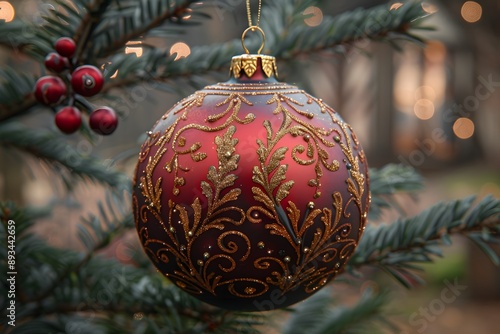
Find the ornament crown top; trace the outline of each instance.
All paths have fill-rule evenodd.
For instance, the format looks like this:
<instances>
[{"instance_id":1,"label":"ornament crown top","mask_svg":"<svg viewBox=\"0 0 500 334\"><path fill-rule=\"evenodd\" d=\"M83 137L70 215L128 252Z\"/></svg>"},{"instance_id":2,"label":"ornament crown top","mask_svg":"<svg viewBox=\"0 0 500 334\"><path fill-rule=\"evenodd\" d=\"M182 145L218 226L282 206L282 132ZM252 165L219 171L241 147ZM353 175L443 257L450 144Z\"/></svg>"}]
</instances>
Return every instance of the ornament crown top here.
<instances>
[{"instance_id":1,"label":"ornament crown top","mask_svg":"<svg viewBox=\"0 0 500 334\"><path fill-rule=\"evenodd\" d=\"M262 81L269 81L265 79L271 79L270 81L276 81L274 78L278 76L278 72L275 57L266 55L260 55L265 46L266 38L264 31L259 27L261 12L261 1L259 1L259 6L258 10L257 21L254 26L251 15L250 1L247 1L247 10L249 27L244 31L241 38L242 44L245 54L233 57L231 64L230 71L234 79L246 79ZM262 40L261 44L256 54L251 54L245 43L245 38L249 32L259 32L261 36Z\"/></svg>"},{"instance_id":2,"label":"ornament crown top","mask_svg":"<svg viewBox=\"0 0 500 334\"><path fill-rule=\"evenodd\" d=\"M261 53L264 48L266 39L264 31L259 26L250 26L242 33L242 46L246 53L242 55L234 56L231 63L230 72L235 79L245 78L256 80L264 80L268 78L273 79L278 76L278 72L275 57L267 55L262 55ZM262 37L262 42L256 54L250 54L250 52L245 44L245 38L248 32L259 32Z\"/></svg>"}]
</instances>

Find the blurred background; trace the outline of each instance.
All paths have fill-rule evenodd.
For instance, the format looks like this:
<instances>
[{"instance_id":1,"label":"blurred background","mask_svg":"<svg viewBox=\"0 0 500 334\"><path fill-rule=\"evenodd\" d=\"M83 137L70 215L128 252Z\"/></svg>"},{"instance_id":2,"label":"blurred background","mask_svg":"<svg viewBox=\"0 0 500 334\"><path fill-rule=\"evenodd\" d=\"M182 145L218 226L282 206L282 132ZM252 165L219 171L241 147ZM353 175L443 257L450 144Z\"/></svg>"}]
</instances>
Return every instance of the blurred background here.
<instances>
[{"instance_id":1,"label":"blurred background","mask_svg":"<svg viewBox=\"0 0 500 334\"><path fill-rule=\"evenodd\" d=\"M280 67L280 80L296 84L319 97L336 109L355 130L367 154L371 167L380 167L389 163L400 163L415 167L426 179L426 187L416 199L404 197L398 199L402 211L386 213L381 221L388 222L402 214L412 215L439 201L464 197L471 194L500 196L500 6L500 2L495 0L450 0L426 2L423 9L431 15L426 24L436 29L420 35L429 41L427 46L401 41L399 51L386 44L363 41L340 52L303 57ZM427 276L428 286L410 292L396 289L400 297L391 307L400 317L404 333L497 333L500 325L500 271L474 246L458 238L444 258L428 268ZM78 247L75 230L81 213L95 211L95 198L105 197L103 189L90 183L79 185L68 198L58 177L36 161L0 149L0 199L14 199L24 204L42 205L57 203L57 214L36 228L55 245L70 248ZM143 84L128 91L110 105L123 113L121 123L114 135L97 141L94 146L79 136L69 136L68 140L83 153L99 155L109 164L115 164L120 155L135 154L144 139L144 134L164 112L190 90L179 87L180 95L157 90L154 84ZM191 46L226 41L239 37L246 26L244 1L233 0L225 7L215 5L206 11L213 18L189 29L182 39L152 38L142 41L130 41L126 52L141 56L144 43L169 50L179 58L189 57ZM35 0L0 1L0 18L9 22L16 16L36 22L51 5ZM347 1L324 1L323 8L311 7L304 12L306 25L313 26L320 25L324 14L333 15L360 7L371 7L387 1L351 0ZM20 56L1 49L0 63L38 73L42 71ZM123 261L131 260L126 248L137 242L134 234L114 244L109 254ZM54 127L53 120L45 115L31 115L28 121L39 127ZM123 163L131 176L134 166L134 158ZM394 2L390 8L397 9L402 3ZM227 77L225 72L217 76L222 81ZM448 287L458 282L459 288ZM93 199L86 206L85 198Z\"/></svg>"}]
</instances>

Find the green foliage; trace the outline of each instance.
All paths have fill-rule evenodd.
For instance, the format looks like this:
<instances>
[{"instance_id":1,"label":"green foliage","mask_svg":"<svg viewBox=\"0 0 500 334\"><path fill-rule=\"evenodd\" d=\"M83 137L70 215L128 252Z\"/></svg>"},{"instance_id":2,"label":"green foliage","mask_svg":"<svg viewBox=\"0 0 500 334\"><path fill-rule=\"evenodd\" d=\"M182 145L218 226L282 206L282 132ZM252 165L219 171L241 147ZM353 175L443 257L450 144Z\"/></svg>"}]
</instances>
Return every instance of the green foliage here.
<instances>
[{"instance_id":1,"label":"green foliage","mask_svg":"<svg viewBox=\"0 0 500 334\"><path fill-rule=\"evenodd\" d=\"M387 5L383 5L368 9L361 9L340 14L334 17L325 16L320 26L312 28L304 24L303 10L316 1L305 1L295 0L268 2L263 10L261 27L265 30L268 43L268 53L284 61L296 60L297 56L303 54L314 54L326 50L343 53L346 46L364 38L382 41L392 41L403 37L416 39L407 29L416 30L421 29L421 19L426 15L419 2L409 2L396 11L389 11ZM152 49L146 49L141 58L131 57L120 54L116 55L110 59L109 75L120 69L118 77L110 83L107 89L137 84L137 79L145 81L155 80L168 81L181 78L190 78L226 69L232 56L243 52L240 40L234 40L218 45L192 47L190 56L185 59L174 61L174 56L168 56L167 51ZM249 38L247 43L250 50L254 50L261 40ZM194 81L185 82L197 88L206 84L202 79L201 83ZM272 10L266 10L267 6Z\"/></svg>"},{"instance_id":2,"label":"green foliage","mask_svg":"<svg viewBox=\"0 0 500 334\"><path fill-rule=\"evenodd\" d=\"M423 188L423 178L411 167L399 164L389 164L380 169L370 169L370 191L372 196L372 200L370 206L369 218L374 219L379 218L384 209L395 208L401 211L393 195L400 193L404 193L413 194L417 191Z\"/></svg>"},{"instance_id":3,"label":"green foliage","mask_svg":"<svg viewBox=\"0 0 500 334\"><path fill-rule=\"evenodd\" d=\"M167 87L174 92L179 86L172 81L182 79L184 85L198 88L207 84L202 76L226 69L232 56L243 52L240 40L235 40L217 45L193 47L190 58L174 61L175 56L169 56L168 51L146 46L141 58L122 53L128 41L140 39L154 34L181 33L181 28L197 22L199 18L208 17L202 10L206 5L219 3L214 0L201 7L195 0L177 1L168 0L156 1L143 0L139 1L79 0L74 2L75 8L62 0L54 0L54 9L43 15L44 22L41 27L18 20L8 24L0 24L0 44L26 54L40 62L52 50L55 40L63 35L73 37L77 43L77 55L76 64L92 64L100 66L104 57L109 65L106 69L108 82L103 91L135 85L142 81L162 81L168 83ZM299 54L315 54L323 50L345 52L345 46L364 38L392 42L398 38L417 39L408 31L421 29L420 20L425 15L419 2L411 2L394 11L389 11L386 5L344 13L334 17L325 17L322 25L312 28L304 24L303 10L318 1L291 0L265 3L270 10L263 9L262 26L266 31L271 54L285 61L295 60ZM16 81L4 83L0 90L9 92L10 97L7 101L0 100L0 105L12 106L1 111L0 120L27 112L36 104L31 93L32 85L24 85L14 90ZM249 47L252 51L259 40L250 38ZM118 77L110 82L109 77L119 69ZM183 19L188 13L191 19Z\"/></svg>"},{"instance_id":4,"label":"green foliage","mask_svg":"<svg viewBox=\"0 0 500 334\"><path fill-rule=\"evenodd\" d=\"M8 106L16 104L22 104L24 108L28 108L34 105L35 101L25 101L24 98L27 93L28 92L32 91L36 81L36 78L32 75L21 73L9 68L0 68L0 119L6 116L10 115L11 111L9 110Z\"/></svg>"},{"instance_id":5,"label":"green foliage","mask_svg":"<svg viewBox=\"0 0 500 334\"><path fill-rule=\"evenodd\" d=\"M387 5L382 5L367 9L358 9L340 14L334 17L325 16L322 23L317 27L307 28L303 21L303 17L298 19L287 27L282 21L270 17L265 22L269 25L270 37L274 49L273 54L280 58L291 58L301 54L315 52L336 47L342 45L349 44L362 39L367 39L383 41L393 41L401 38L412 39L416 42L421 40L408 31L421 29L421 19L427 15L423 10L420 2L407 2L397 10L390 11ZM279 28L280 23L289 29L285 30ZM295 1L300 6L303 2Z\"/></svg>"},{"instance_id":6,"label":"green foliage","mask_svg":"<svg viewBox=\"0 0 500 334\"><path fill-rule=\"evenodd\" d=\"M131 182L125 174L102 164L97 157L82 155L59 132L22 125L22 115L39 109L32 93L35 76L4 67L0 72L0 144L32 155L46 162L71 189L77 179L92 180L106 186L110 191L104 202L98 204L98 214L83 218L78 233L84 247L81 252L53 247L33 233L33 225L50 215L52 208L19 207L12 203L0 203L0 270L7 272L6 224L10 218L16 221L17 325L10 333L212 333L258 333L268 321L264 315L232 312L210 307L187 295L156 272L139 249L142 258L126 263L108 258L101 253L135 227L128 203ZM50 0L53 9L43 13L40 25L18 19L8 24L0 22L0 46L28 56L38 65L52 48L56 39L63 36L73 37L77 44L76 64L107 64L104 94L114 93L116 88L133 87L145 81L155 82L159 86L175 92L181 87L199 87L207 84L207 78L227 69L231 56L243 52L240 39L218 44L192 47L189 58L177 61L165 51L146 45L141 59L123 52L127 42L153 36L177 35L183 33L187 27L208 18L203 9L207 5L225 5L223 0L206 1L203 6L193 0L72 0L73 6L67 0ZM361 284L367 279L357 272L363 266L374 266L386 271L409 288L422 280L415 273L423 263L431 263L435 256L442 256L441 247L451 244L451 235L465 235L486 253L495 264L500 264L500 258L489 245L500 241L500 200L489 197L480 200L472 197L437 205L411 218L401 218L391 224L377 225L369 224L347 269L359 278L352 285ZM285 1L266 1L261 24L267 35L269 53L284 61L295 61L303 55L313 56L324 51L343 54L357 41L364 39L394 43L400 39L420 43L414 32L425 29L421 19L426 15L419 1L411 1L391 12L386 5L343 13L334 17L324 16L322 25L311 28L304 24L303 9L321 2L316 0L289 0ZM292 310L286 310L290 317L283 327L283 333L372 333L385 324L383 307L390 295L366 290L354 305L345 307L341 295L325 288ZM395 195L413 194L422 188L422 178L410 167L391 165L370 171L372 203L370 217L380 219L384 210L400 210ZM248 46L252 51L260 41L249 35ZM6 296L6 284L1 284L0 295ZM7 300L0 298L0 305L5 309ZM117 79L109 78L119 69Z\"/></svg>"},{"instance_id":7,"label":"green foliage","mask_svg":"<svg viewBox=\"0 0 500 334\"><path fill-rule=\"evenodd\" d=\"M175 26L197 24L199 18L208 18L210 17L199 10L205 6L194 0L182 1L165 0L155 1L144 0L134 1L129 0L118 2L108 10L92 36L93 41L94 53L99 57L109 56L122 49L127 42L134 39L142 38L146 36L159 36L163 37L175 34L181 32L180 28ZM189 21L183 18L189 16Z\"/></svg>"},{"instance_id":8,"label":"green foliage","mask_svg":"<svg viewBox=\"0 0 500 334\"><path fill-rule=\"evenodd\" d=\"M130 181L127 176L109 166L105 166L98 158L90 156L84 156L73 147L65 142L65 137L60 133L44 129L38 129L34 130L16 122L4 122L0 124L0 144L7 147L14 147L29 153L47 162L50 167L63 179L70 189L73 185L73 178L76 177L96 181L110 186L119 190L130 189Z\"/></svg>"},{"instance_id":9,"label":"green foliage","mask_svg":"<svg viewBox=\"0 0 500 334\"><path fill-rule=\"evenodd\" d=\"M2 105L10 103L9 99L13 96L19 96L19 93L27 91L33 89L35 78L31 75L20 73L10 68L0 69L0 78L2 85L0 92L0 100Z\"/></svg>"},{"instance_id":10,"label":"green foliage","mask_svg":"<svg viewBox=\"0 0 500 334\"><path fill-rule=\"evenodd\" d=\"M385 293L375 293L369 289L365 290L360 299L353 307L338 306L332 309L332 290L325 288L296 307L289 320L284 324L282 334L299 334L303 333L314 334L362 333L377 333L380 324L385 323L381 320L383 306L388 302L388 295Z\"/></svg>"},{"instance_id":11,"label":"green foliage","mask_svg":"<svg viewBox=\"0 0 500 334\"><path fill-rule=\"evenodd\" d=\"M413 272L420 269L419 263L432 262L432 256L442 256L440 246L451 244L451 234L460 234L466 236L477 244L491 259L496 264L499 260L498 256L487 243L500 241L499 235L500 227L500 200L492 197L487 197L481 200L478 204L474 206L475 197L438 204L412 218L400 219L391 224L375 226L369 224L348 266L351 270L364 265L372 265L380 268L389 273L405 286L409 288L423 281Z\"/></svg>"},{"instance_id":12,"label":"green foliage","mask_svg":"<svg viewBox=\"0 0 500 334\"><path fill-rule=\"evenodd\" d=\"M0 219L2 223L0 230L0 248L3 253L6 249L6 226L9 219L16 221L16 251L23 256L16 257L18 302L16 311L18 324L11 333L47 333L51 332L116 333L134 332L139 333L197 333L204 332L213 327L216 333L255 333L254 325L262 324L264 317L257 314L240 314L209 307L186 294L150 269L139 268L97 255L96 251L105 247L110 239L106 237L88 253L84 253L51 247L29 230L35 220L47 216L46 210L17 207L11 203L0 203ZM118 229L125 229L132 226L127 215L123 220L107 230L108 235L116 234ZM7 272L5 255L0 262L1 269ZM6 296L5 285L1 284L1 294Z\"/></svg>"},{"instance_id":13,"label":"green foliage","mask_svg":"<svg viewBox=\"0 0 500 334\"><path fill-rule=\"evenodd\" d=\"M95 252L95 251L106 247L116 236L120 235L123 231L134 227L134 220L128 204L129 195L127 192L123 199L120 195L112 193L108 193L106 199L106 203L99 202L98 206L100 217L93 215L83 219L83 224L79 226L79 237L89 253Z\"/></svg>"}]
</instances>

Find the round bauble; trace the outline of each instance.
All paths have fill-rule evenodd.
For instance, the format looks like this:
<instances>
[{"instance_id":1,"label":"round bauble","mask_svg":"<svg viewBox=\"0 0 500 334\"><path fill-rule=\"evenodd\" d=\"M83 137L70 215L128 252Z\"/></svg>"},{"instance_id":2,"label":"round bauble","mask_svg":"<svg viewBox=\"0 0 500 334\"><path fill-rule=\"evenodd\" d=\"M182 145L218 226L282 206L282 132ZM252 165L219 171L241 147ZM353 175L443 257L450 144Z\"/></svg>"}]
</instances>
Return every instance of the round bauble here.
<instances>
[{"instance_id":1,"label":"round bauble","mask_svg":"<svg viewBox=\"0 0 500 334\"><path fill-rule=\"evenodd\" d=\"M74 91L79 94L86 97L90 97L98 94L101 90L104 84L104 78L102 73L97 67L90 65L84 65L79 67L72 73L71 80L71 84Z\"/></svg>"},{"instance_id":2,"label":"round bauble","mask_svg":"<svg viewBox=\"0 0 500 334\"><path fill-rule=\"evenodd\" d=\"M95 133L103 135L108 135L114 132L118 125L118 118L115 112L112 108L106 107L102 107L93 111L90 115L89 120L89 124L91 128Z\"/></svg>"},{"instance_id":3,"label":"round bauble","mask_svg":"<svg viewBox=\"0 0 500 334\"><path fill-rule=\"evenodd\" d=\"M57 40L55 44L55 49L57 53L64 57L71 58L75 54L76 48L76 44L73 39L66 37L62 37Z\"/></svg>"},{"instance_id":4,"label":"round bauble","mask_svg":"<svg viewBox=\"0 0 500 334\"><path fill-rule=\"evenodd\" d=\"M44 76L37 80L34 93L37 100L39 102L46 105L57 105L61 103L64 99L66 97L67 91L66 85L63 80L58 77L52 76Z\"/></svg>"},{"instance_id":5,"label":"round bauble","mask_svg":"<svg viewBox=\"0 0 500 334\"><path fill-rule=\"evenodd\" d=\"M234 76L230 81L206 87L183 100L165 113L148 134L149 138L142 146L137 166L133 197L133 208L138 234L145 251L159 271L180 288L207 303L232 310L261 311L289 306L310 296L341 272L358 243L365 226L369 202L368 167L362 148L350 126L327 104L298 88L275 80L276 65L273 57L255 55L233 57L232 72Z\"/></svg>"},{"instance_id":6,"label":"round bauble","mask_svg":"<svg viewBox=\"0 0 500 334\"><path fill-rule=\"evenodd\" d=\"M69 64L67 58L65 58L56 53L52 52L53 53L48 54L46 58L44 63L46 68L54 72L59 73L69 68Z\"/></svg>"},{"instance_id":7,"label":"round bauble","mask_svg":"<svg viewBox=\"0 0 500 334\"><path fill-rule=\"evenodd\" d=\"M71 106L67 106L58 111L55 117L55 122L57 127L64 133L69 134L76 132L80 127L82 123L81 113L79 109L75 107Z\"/></svg>"}]
</instances>

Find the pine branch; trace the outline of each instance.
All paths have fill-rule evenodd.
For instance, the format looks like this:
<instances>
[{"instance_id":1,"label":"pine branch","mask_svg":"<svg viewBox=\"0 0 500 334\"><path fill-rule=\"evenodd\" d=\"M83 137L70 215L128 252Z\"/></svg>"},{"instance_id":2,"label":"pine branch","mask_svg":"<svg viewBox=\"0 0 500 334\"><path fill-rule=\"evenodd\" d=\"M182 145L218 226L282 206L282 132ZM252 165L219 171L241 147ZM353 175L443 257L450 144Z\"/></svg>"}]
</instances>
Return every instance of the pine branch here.
<instances>
[{"instance_id":1,"label":"pine branch","mask_svg":"<svg viewBox=\"0 0 500 334\"><path fill-rule=\"evenodd\" d=\"M56 39L63 36L71 36L77 44L75 64L88 63L96 63L96 57L106 56L124 47L129 40L144 34L168 21L174 25L185 24L184 20L171 21L180 16L192 6L195 1L185 1L171 6L171 0L154 1L142 0L138 5L136 1L122 2L118 3L117 8L111 9L112 0L77 0L74 4L76 8L70 5L64 0L55 0L55 4L65 10L51 9L43 18L45 22L41 29L33 24L18 20L5 24L0 21L0 45L11 48L17 52L21 52L41 62L47 54L53 50L53 46ZM0 89L9 93L6 100L0 95L0 122L24 114L37 104L32 93L34 81L30 87L18 86L15 81L5 83ZM189 15L201 17L202 13L193 11ZM129 14L125 15L127 7L134 8ZM105 54L101 54L101 49L106 49ZM15 72L6 68L6 71Z\"/></svg>"},{"instance_id":2,"label":"pine branch","mask_svg":"<svg viewBox=\"0 0 500 334\"><path fill-rule=\"evenodd\" d=\"M64 141L61 134L47 130L41 129L33 130L19 123L11 122L0 123L0 144L16 148L22 150L50 163L49 165L61 174L64 179L63 169L69 171L70 175L92 180L108 185L117 190L126 190L130 189L131 183L127 176L109 167L102 164L99 159L89 156L82 156L75 148ZM72 184L71 179L65 178L66 185L71 188Z\"/></svg>"},{"instance_id":3,"label":"pine branch","mask_svg":"<svg viewBox=\"0 0 500 334\"><path fill-rule=\"evenodd\" d=\"M108 226L106 236L84 254L73 251L53 248L35 236L29 228L33 224L32 220L45 216L47 211L16 207L12 204L0 204L0 242L3 252L6 248L5 226L10 218L16 221L16 249L20 250L17 255L17 265L22 272L18 277L15 291L18 295L16 333L31 333L35 330L55 330L68 329L67 325L76 326L83 333L95 333L114 328L116 332L134 332L144 328L145 323L133 320L135 315L142 314L148 321L148 332L177 333L191 331L202 332L215 331L219 333L258 333L254 326L263 324L264 316L257 314L235 313L207 306L166 281L154 272L97 256L97 252L107 246L112 239L111 234L116 234L134 225L129 214L120 221L115 221L115 217L126 211L121 203L107 203L106 210L102 207L100 220L102 224ZM116 317L123 317L129 321L116 321ZM95 317L96 312L107 317ZM122 212L113 213L114 209Z\"/></svg>"},{"instance_id":4,"label":"pine branch","mask_svg":"<svg viewBox=\"0 0 500 334\"><path fill-rule=\"evenodd\" d=\"M23 38L25 35L26 23L19 19L15 19L7 24L4 20L0 20L0 46L10 49L18 50L21 43L27 40Z\"/></svg>"},{"instance_id":5,"label":"pine branch","mask_svg":"<svg viewBox=\"0 0 500 334\"><path fill-rule=\"evenodd\" d=\"M378 41L392 41L401 38L406 38L418 43L424 42L412 34L408 30L419 30L421 23L421 19L429 15L423 9L420 1L412 1L406 3L396 10L389 10L389 5L382 5L367 9L360 8L350 12L343 13L334 17L325 17L321 25L307 29L295 25L284 38L280 38L275 54L277 57L294 58L303 54L309 54L342 45L350 45L362 39L368 39Z\"/></svg>"},{"instance_id":6,"label":"pine branch","mask_svg":"<svg viewBox=\"0 0 500 334\"><path fill-rule=\"evenodd\" d=\"M144 327L144 323L133 321L135 315L140 314L152 324L151 332L172 333L217 331L221 333L236 333L232 330L240 327L242 333L252 333L250 325L262 324L263 316L256 314L244 314L234 313L207 306L166 281L160 275L101 257L95 257L80 267L78 273L67 276L51 294L49 298L37 303L29 302L19 306L18 321L22 323L21 328L32 328L32 322L49 321L55 316L68 318L79 319L91 325L94 331L83 330L83 333L95 333L96 328L101 331L111 327L117 330L113 332L134 332ZM115 317L122 317L131 321L117 322ZM95 312L99 312L102 317L95 318ZM50 322L54 327L57 323ZM156 327L158 331L152 331Z\"/></svg>"},{"instance_id":7,"label":"pine branch","mask_svg":"<svg viewBox=\"0 0 500 334\"><path fill-rule=\"evenodd\" d=\"M24 21L20 19L15 19L14 21L7 23L0 21L0 45L10 49L16 53L21 53L37 61L42 62L46 55L52 51L54 39L51 35L62 36L57 34L62 34L66 35L68 30L71 31L72 27L62 22L73 22L73 20L63 14L55 14L52 9L48 16L41 17L47 21L48 30L46 31L33 23Z\"/></svg>"},{"instance_id":8,"label":"pine branch","mask_svg":"<svg viewBox=\"0 0 500 334\"><path fill-rule=\"evenodd\" d=\"M80 12L76 10L65 1L61 0L55 0L55 6L48 6L48 11L45 15L41 15L44 22L41 26L32 22L27 22L17 19L7 24L0 24L0 45L13 49L13 51L22 53L30 57L39 62L42 62L46 55L54 49L54 43L57 38L64 36L71 36L77 28L81 21ZM86 0L75 0L73 4L83 11L86 4ZM57 10L56 6L64 7L64 11Z\"/></svg>"},{"instance_id":9,"label":"pine branch","mask_svg":"<svg viewBox=\"0 0 500 334\"><path fill-rule=\"evenodd\" d=\"M341 14L335 17L325 17L322 25L312 28L304 25L302 11L303 7L316 1L294 1L273 2L270 11L263 10L262 26L268 30L268 45L272 45L273 55L284 61L293 60L300 54L309 54L327 50L338 52L345 52L345 48L335 49L340 45L349 45L361 39L383 40L392 41L397 38L411 35L410 30L419 29L420 20L424 14L419 2L408 3L394 11L389 11L386 5ZM97 17L89 11L82 19L76 10L67 10L67 14L62 14L56 11L46 18L47 22L44 29L37 29L35 35L24 39L21 33L16 42L17 47L41 59L52 49L55 37L59 37L73 31L76 39L83 41L84 34L88 37L88 43L78 42L79 50L86 50L90 53L86 56L91 57L92 49L99 56L110 54L122 47L131 39L138 37L148 29L154 28L169 20L182 14L194 1L190 0L183 2L172 8L165 7L163 12L149 14L153 4L147 1L130 13L121 19L126 20L119 24L113 17L100 21L97 26L86 24L88 17ZM226 69L232 56L242 52L241 41L235 40L225 43L192 48L191 54L188 58L175 61L175 56L169 56L166 50L152 49L145 48L142 58L138 58L132 55L116 54L110 59L111 64L107 73L108 81L102 93L113 89L136 85L141 82L168 82L175 87L172 81L184 78L190 86L197 88L205 83L200 76ZM25 96L19 95L17 100L22 102L13 105L0 115L0 121L20 114L37 104L31 93L27 90ZM9 33L10 25L0 25L0 35L12 36L12 32L19 28L17 23ZM276 13L289 14L281 20L276 20ZM258 40L251 40L247 43L251 50ZM118 77L112 80L108 78L119 69ZM105 0L96 0L96 4L107 4ZM67 20L73 24L69 27L64 24ZM132 17L141 17L136 23ZM4 43L13 43L8 39L4 39Z\"/></svg>"},{"instance_id":10,"label":"pine branch","mask_svg":"<svg viewBox=\"0 0 500 334\"><path fill-rule=\"evenodd\" d=\"M382 307L386 304L388 297L386 293L376 294L367 288L359 300L353 307L347 307L341 306L333 308L331 306L332 302L331 291L325 287L323 290L317 293L299 305L284 326L282 334L297 334L301 333L316 334L360 333L376 333L375 321L381 317L382 313Z\"/></svg>"},{"instance_id":11,"label":"pine branch","mask_svg":"<svg viewBox=\"0 0 500 334\"><path fill-rule=\"evenodd\" d=\"M422 281L412 270L420 270L419 263L432 262L432 257L442 255L439 247L451 244L451 235L461 235L466 236L481 247L494 263L500 264L500 260L497 254L488 246L487 242L500 242L500 200L489 196L482 200L474 206L475 197L438 204L412 218L398 220L392 224L376 226L369 225L348 265L348 271L353 272L355 268L367 265L377 266L388 272L404 285L410 287Z\"/></svg>"},{"instance_id":12,"label":"pine branch","mask_svg":"<svg viewBox=\"0 0 500 334\"><path fill-rule=\"evenodd\" d=\"M28 262L34 259L44 259L46 254L43 252L44 248L42 243L29 232L35 221L50 216L51 211L49 207L40 208L28 207L18 207L15 203L9 202L0 202L0 270L5 273L17 270L19 277L28 277L27 268L29 268ZM12 231L14 227L15 235L15 264L14 270L8 266L8 252L13 244L8 243L7 234ZM16 298L18 302L25 302L29 294L28 287L16 284ZM7 297L7 285L0 284L0 294ZM5 297L0 300L0 308L6 309L8 300ZM58 258L55 265L60 264L60 259ZM5 322L5 318L0 323Z\"/></svg>"},{"instance_id":13,"label":"pine branch","mask_svg":"<svg viewBox=\"0 0 500 334\"><path fill-rule=\"evenodd\" d=\"M87 249L89 253L94 253L108 246L114 238L116 236L121 234L125 231L134 227L134 219L131 214L129 202L130 198L128 192L124 197L124 194L107 193L105 202L98 202L99 216L93 214L83 220L83 224L79 226L79 236L83 244Z\"/></svg>"},{"instance_id":14,"label":"pine branch","mask_svg":"<svg viewBox=\"0 0 500 334\"><path fill-rule=\"evenodd\" d=\"M193 4L197 2L196 0L175 1L167 0L152 1L148 0L142 0L138 1L134 0L119 4L119 5L114 11L110 11L98 27L93 37L93 42L98 57L106 57L123 48L127 42L144 36L162 25L166 22L176 18L178 24L183 22L182 17Z\"/></svg>"},{"instance_id":15,"label":"pine branch","mask_svg":"<svg viewBox=\"0 0 500 334\"><path fill-rule=\"evenodd\" d=\"M325 287L301 303L293 309L290 317L281 329L281 334L298 334L309 333L315 330L319 325L327 320L331 313L331 308L334 304L334 300L332 297L332 289L328 287Z\"/></svg>"},{"instance_id":16,"label":"pine branch","mask_svg":"<svg viewBox=\"0 0 500 334\"><path fill-rule=\"evenodd\" d=\"M86 51L89 40L100 21L106 10L109 6L113 0L95 0L89 5L88 5L86 14L82 18L78 27L75 31L73 35L73 39L77 45L76 56L77 60L82 58L82 54Z\"/></svg>"},{"instance_id":17,"label":"pine branch","mask_svg":"<svg viewBox=\"0 0 500 334\"><path fill-rule=\"evenodd\" d=\"M20 105L21 110L28 109L36 103L32 95L32 91L36 80L34 76L18 72L6 67L5 69L0 69L0 121L10 116L13 112L11 106L18 104Z\"/></svg>"},{"instance_id":18,"label":"pine branch","mask_svg":"<svg viewBox=\"0 0 500 334\"><path fill-rule=\"evenodd\" d=\"M36 220L48 217L50 214L50 209L46 207L40 208L30 207L18 208L14 203L10 202L0 202L0 220L4 226L4 228L8 224L8 220L12 220L16 222L16 236L19 238L23 238L24 234L29 228L33 226L33 222ZM5 235L0 236L0 242L4 243L6 240ZM7 249L7 247L1 247L0 252L5 252ZM5 233L4 229L1 233ZM2 257L3 260L7 257Z\"/></svg>"},{"instance_id":19,"label":"pine branch","mask_svg":"<svg viewBox=\"0 0 500 334\"><path fill-rule=\"evenodd\" d=\"M103 230L100 225L93 225L94 230L97 238L101 238L93 242L92 246L89 246L88 241L88 231L83 228L80 228L80 235L84 233L86 242L87 252L80 260L70 264L62 271L59 274L48 287L31 300L31 302L39 302L47 298L53 294L57 288L61 287L64 281L70 277L72 273L77 273L95 257L97 252L103 249L109 245L113 238L121 234L126 230L134 226L132 215L128 215L120 220L114 220L116 221L106 223L106 231ZM92 222L96 222L95 218Z\"/></svg>"},{"instance_id":20,"label":"pine branch","mask_svg":"<svg viewBox=\"0 0 500 334\"><path fill-rule=\"evenodd\" d=\"M369 214L371 219L375 219L379 218L383 210L391 207L395 207L399 209L393 196L399 193L409 193L410 195L423 188L423 178L411 167L403 165L389 164L380 169L370 169L370 192L372 197Z\"/></svg>"},{"instance_id":21,"label":"pine branch","mask_svg":"<svg viewBox=\"0 0 500 334\"><path fill-rule=\"evenodd\" d=\"M298 55L311 54L327 50L341 53L345 52L345 48L339 49L335 47L342 45L350 45L362 39L389 41L405 36L409 37L414 30L420 29L421 19L426 15L421 6L421 2L408 2L397 10L389 11L388 6L384 5L368 9L360 9L331 17L326 16L320 26L313 28L306 26L303 21L303 16L297 15L297 9L304 4L300 1L291 1L273 2L273 10L268 11L263 10L262 26L265 30L271 50L270 54L284 61L295 60ZM104 91L135 84L139 81L169 81L193 75L201 75L226 69L231 58L236 54L243 52L240 40L234 40L229 42L208 46L192 47L190 57L176 61L174 56L169 57L166 51L151 49L144 50L143 56L139 58L122 55L117 55L111 59L112 65L109 69L109 76L119 69L118 78L111 80ZM294 13L288 20L275 20L278 12ZM261 42L252 38L247 44L251 50Z\"/></svg>"}]
</instances>

